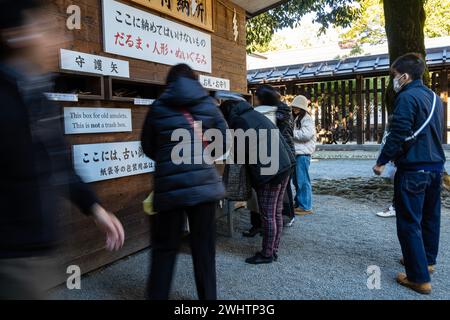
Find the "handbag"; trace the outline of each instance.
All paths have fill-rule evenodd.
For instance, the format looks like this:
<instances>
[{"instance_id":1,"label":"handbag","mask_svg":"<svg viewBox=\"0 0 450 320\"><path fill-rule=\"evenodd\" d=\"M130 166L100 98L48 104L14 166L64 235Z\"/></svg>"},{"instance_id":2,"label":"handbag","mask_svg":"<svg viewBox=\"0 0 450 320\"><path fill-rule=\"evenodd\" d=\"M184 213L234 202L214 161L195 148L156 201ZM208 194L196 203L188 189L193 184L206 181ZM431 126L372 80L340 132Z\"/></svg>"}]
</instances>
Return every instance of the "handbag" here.
<instances>
[{"instance_id":1,"label":"handbag","mask_svg":"<svg viewBox=\"0 0 450 320\"><path fill-rule=\"evenodd\" d=\"M146 214L151 215L153 215L157 213L154 211L153 202L154 197L154 193L153 190L143 202L143 210Z\"/></svg>"},{"instance_id":2,"label":"handbag","mask_svg":"<svg viewBox=\"0 0 450 320\"><path fill-rule=\"evenodd\" d=\"M250 178L246 165L240 164L227 164L224 169L223 180L225 186L226 194L226 199L233 201L245 201L251 198L252 190Z\"/></svg>"}]
</instances>

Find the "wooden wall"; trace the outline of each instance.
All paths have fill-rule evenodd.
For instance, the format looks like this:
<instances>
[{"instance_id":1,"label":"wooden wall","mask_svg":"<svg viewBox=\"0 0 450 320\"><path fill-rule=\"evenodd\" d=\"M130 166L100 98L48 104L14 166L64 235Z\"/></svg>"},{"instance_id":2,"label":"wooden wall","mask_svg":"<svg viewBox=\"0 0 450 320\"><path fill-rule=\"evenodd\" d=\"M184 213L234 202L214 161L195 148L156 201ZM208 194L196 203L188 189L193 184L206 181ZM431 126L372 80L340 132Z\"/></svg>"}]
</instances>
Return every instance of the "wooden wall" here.
<instances>
[{"instance_id":1,"label":"wooden wall","mask_svg":"<svg viewBox=\"0 0 450 320\"><path fill-rule=\"evenodd\" d=\"M111 253L104 250L104 237L97 229L91 220L83 216L75 207L67 205L61 214L61 230L64 236L64 244L58 255L64 269L60 277L60 282L65 280L64 270L68 265L75 264L80 266L83 273L93 270L146 247L149 245L149 227L148 218L142 211L142 201L151 190L152 180L151 173L91 183L105 207L116 214L125 226L126 238L124 249L116 253ZM103 53L101 13L101 0L52 0L52 15L60 28L65 30L66 42L59 47L71 50L128 60L130 64L130 79L135 80L149 80L162 83L170 66ZM232 91L247 92L245 39L245 12L226 0L216 0L214 7L214 32L212 36L212 76L230 79ZM135 106L130 102L109 101L105 98L96 100L82 100L76 103L65 102L63 106L131 108L133 131L129 133L67 135L70 144L80 144L129 141L139 140L142 126L148 107L142 106ZM80 6L82 17L81 30L68 31L65 26L67 17L66 8L73 4ZM232 20L234 7L236 8L239 22L239 38L237 43L233 40ZM55 48L53 71L59 72L59 64L56 56L59 52L59 48ZM126 3L132 6L139 6Z\"/></svg>"},{"instance_id":2,"label":"wooden wall","mask_svg":"<svg viewBox=\"0 0 450 320\"><path fill-rule=\"evenodd\" d=\"M101 0L52 0L56 5L55 17L64 29L68 42L62 47L66 49L113 57L130 62L130 77L134 79L153 80L163 82L170 66L114 55L103 52L103 41L101 17ZM212 33L212 76L227 78L231 80L231 90L247 94L246 68L245 11L227 0L214 0L214 33ZM66 10L68 6L74 4L80 6L82 13L82 25L80 30L68 31L65 27L65 22L67 17ZM238 20L239 34L237 44L233 38L233 8L236 8ZM126 4L140 9L149 11L157 15L164 16L157 13L129 2L122 0ZM55 60L54 71L58 70L58 61ZM180 23L180 21L169 17L164 18ZM206 32L204 29L196 28L201 31ZM196 27L185 24L189 27L194 28Z\"/></svg>"}]
</instances>

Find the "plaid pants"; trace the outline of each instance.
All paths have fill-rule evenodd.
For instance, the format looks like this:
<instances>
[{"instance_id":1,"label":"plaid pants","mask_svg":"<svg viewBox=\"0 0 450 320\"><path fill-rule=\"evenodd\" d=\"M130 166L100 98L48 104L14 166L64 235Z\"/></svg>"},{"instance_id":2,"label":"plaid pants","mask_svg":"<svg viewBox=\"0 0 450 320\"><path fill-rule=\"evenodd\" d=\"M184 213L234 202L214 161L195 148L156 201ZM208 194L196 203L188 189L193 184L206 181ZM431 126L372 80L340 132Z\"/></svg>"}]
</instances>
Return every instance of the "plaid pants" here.
<instances>
[{"instance_id":1,"label":"plaid pants","mask_svg":"<svg viewBox=\"0 0 450 320\"><path fill-rule=\"evenodd\" d=\"M283 218L282 214L283 208L283 199L289 179L289 176L279 184L265 184L256 189L263 228L263 241L262 248L263 246L262 254L267 257L273 256L273 254L278 252L278 248L280 243L283 226Z\"/></svg>"}]
</instances>

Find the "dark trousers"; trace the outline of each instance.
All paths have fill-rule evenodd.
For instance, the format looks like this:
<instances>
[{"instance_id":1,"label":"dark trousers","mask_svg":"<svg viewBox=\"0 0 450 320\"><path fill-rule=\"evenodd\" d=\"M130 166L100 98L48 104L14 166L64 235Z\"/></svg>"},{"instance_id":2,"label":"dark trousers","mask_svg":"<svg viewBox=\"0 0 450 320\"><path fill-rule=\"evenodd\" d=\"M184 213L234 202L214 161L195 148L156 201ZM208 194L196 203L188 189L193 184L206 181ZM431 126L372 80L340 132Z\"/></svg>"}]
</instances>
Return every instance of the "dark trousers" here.
<instances>
[{"instance_id":1,"label":"dark trousers","mask_svg":"<svg viewBox=\"0 0 450 320\"><path fill-rule=\"evenodd\" d=\"M282 214L292 220L295 216L294 209L295 211L294 205L293 194L291 186L291 180L295 174L292 174L290 177L288 182L283 200L283 209ZM252 211L250 212L251 218L251 224L253 228L261 228L262 226L261 215L259 212Z\"/></svg>"},{"instance_id":2,"label":"dark trousers","mask_svg":"<svg viewBox=\"0 0 450 320\"><path fill-rule=\"evenodd\" d=\"M253 228L262 228L261 214L258 212L252 211L250 212L251 224Z\"/></svg>"},{"instance_id":3,"label":"dark trousers","mask_svg":"<svg viewBox=\"0 0 450 320\"><path fill-rule=\"evenodd\" d=\"M148 298L154 300L167 300L169 297L170 290L177 254L182 240L182 236L184 232L185 212L188 216L190 231L189 239L192 253L194 272L198 295L199 300L217 300L216 283L215 246L216 233L215 226L215 216L216 202L205 203L190 207L164 212L160 212L152 217L152 251L151 270L148 285Z\"/></svg>"},{"instance_id":4,"label":"dark trousers","mask_svg":"<svg viewBox=\"0 0 450 320\"><path fill-rule=\"evenodd\" d=\"M397 171L395 178L395 202L397 225L397 231L404 259L406 272L408 280L418 283L430 282L430 276L428 270L428 265L435 265L438 252L440 228L441 202L441 188L442 174L437 172L411 171Z\"/></svg>"},{"instance_id":5,"label":"dark trousers","mask_svg":"<svg viewBox=\"0 0 450 320\"><path fill-rule=\"evenodd\" d=\"M283 212L282 214L287 217L291 220L295 217L294 209L294 203L293 194L291 186L291 180L293 175L291 175L288 181L288 185L287 185L285 194L283 202Z\"/></svg>"}]
</instances>

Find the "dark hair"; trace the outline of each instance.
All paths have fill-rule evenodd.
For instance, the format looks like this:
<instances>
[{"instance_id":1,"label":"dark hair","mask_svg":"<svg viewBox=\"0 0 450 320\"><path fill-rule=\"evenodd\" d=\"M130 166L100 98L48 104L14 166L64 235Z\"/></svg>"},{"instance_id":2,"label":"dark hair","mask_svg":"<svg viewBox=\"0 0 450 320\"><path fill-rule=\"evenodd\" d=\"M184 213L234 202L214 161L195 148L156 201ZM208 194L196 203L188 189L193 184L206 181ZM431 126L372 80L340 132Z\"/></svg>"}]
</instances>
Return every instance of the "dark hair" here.
<instances>
[{"instance_id":1,"label":"dark hair","mask_svg":"<svg viewBox=\"0 0 450 320\"><path fill-rule=\"evenodd\" d=\"M227 122L231 109L236 106L239 102L240 101L232 100L225 100L224 103L223 101L219 107L219 108L223 115L226 120Z\"/></svg>"},{"instance_id":2,"label":"dark hair","mask_svg":"<svg viewBox=\"0 0 450 320\"><path fill-rule=\"evenodd\" d=\"M261 104L271 106L278 106L280 102L280 95L272 86L265 84L259 86L256 90L255 94Z\"/></svg>"},{"instance_id":3,"label":"dark hair","mask_svg":"<svg viewBox=\"0 0 450 320\"><path fill-rule=\"evenodd\" d=\"M179 64L174 66L170 69L166 78L166 84L170 84L170 83L174 82L180 78L183 77L195 80L198 80L197 76L193 69L186 64Z\"/></svg>"},{"instance_id":4,"label":"dark hair","mask_svg":"<svg viewBox=\"0 0 450 320\"><path fill-rule=\"evenodd\" d=\"M406 73L410 75L413 80L417 80L422 78L426 67L425 62L423 58L420 54L414 53L409 53L404 55L403 55L398 58L392 63L391 70L394 70L401 74Z\"/></svg>"}]
</instances>

